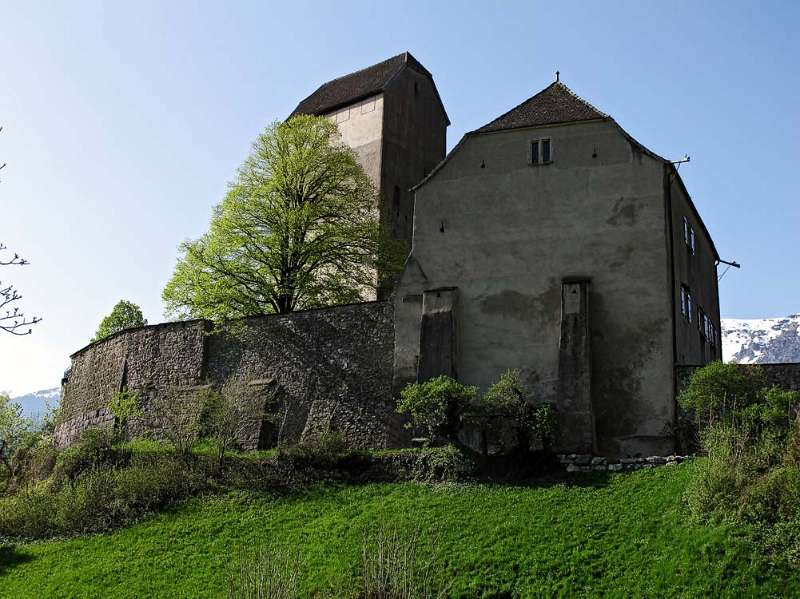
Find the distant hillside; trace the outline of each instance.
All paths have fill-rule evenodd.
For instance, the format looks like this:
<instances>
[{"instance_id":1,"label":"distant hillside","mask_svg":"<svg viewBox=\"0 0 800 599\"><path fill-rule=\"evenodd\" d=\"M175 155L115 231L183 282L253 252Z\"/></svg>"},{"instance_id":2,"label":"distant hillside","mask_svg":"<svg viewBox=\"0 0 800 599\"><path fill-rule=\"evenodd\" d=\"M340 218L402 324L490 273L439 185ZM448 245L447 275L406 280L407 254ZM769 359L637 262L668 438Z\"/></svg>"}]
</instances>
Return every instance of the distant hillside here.
<instances>
[{"instance_id":1,"label":"distant hillside","mask_svg":"<svg viewBox=\"0 0 800 599\"><path fill-rule=\"evenodd\" d=\"M58 404L60 397L60 388L52 388L33 392L12 398L12 401L20 404L26 417L37 419L43 416L48 408Z\"/></svg>"},{"instance_id":2,"label":"distant hillside","mask_svg":"<svg viewBox=\"0 0 800 599\"><path fill-rule=\"evenodd\" d=\"M779 363L800 362L800 313L781 318L755 319L722 319L722 330L723 359L728 362L745 363Z\"/></svg>"}]
</instances>

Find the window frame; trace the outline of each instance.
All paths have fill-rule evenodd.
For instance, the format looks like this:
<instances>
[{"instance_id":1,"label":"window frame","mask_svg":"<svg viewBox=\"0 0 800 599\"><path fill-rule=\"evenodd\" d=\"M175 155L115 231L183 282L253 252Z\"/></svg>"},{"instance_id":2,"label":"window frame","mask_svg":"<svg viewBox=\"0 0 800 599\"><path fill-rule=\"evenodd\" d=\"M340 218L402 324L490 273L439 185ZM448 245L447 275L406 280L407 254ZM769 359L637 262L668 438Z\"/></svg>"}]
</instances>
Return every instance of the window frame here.
<instances>
[{"instance_id":1,"label":"window frame","mask_svg":"<svg viewBox=\"0 0 800 599\"><path fill-rule=\"evenodd\" d=\"M696 255L696 237L694 229L687 216L683 216L684 232L684 242L687 247L692 255Z\"/></svg>"},{"instance_id":2,"label":"window frame","mask_svg":"<svg viewBox=\"0 0 800 599\"><path fill-rule=\"evenodd\" d=\"M693 311L696 310L696 304L692 296L691 291L688 285L681 284L680 289L680 301L681 313L684 319L689 323L693 323Z\"/></svg>"},{"instance_id":3,"label":"window frame","mask_svg":"<svg viewBox=\"0 0 800 599\"><path fill-rule=\"evenodd\" d=\"M528 145L528 164L532 166L538 166L552 164L553 162L553 142L551 137L542 137L538 138L530 139ZM548 147L549 159L546 161L543 160L543 149L545 141Z\"/></svg>"}]
</instances>

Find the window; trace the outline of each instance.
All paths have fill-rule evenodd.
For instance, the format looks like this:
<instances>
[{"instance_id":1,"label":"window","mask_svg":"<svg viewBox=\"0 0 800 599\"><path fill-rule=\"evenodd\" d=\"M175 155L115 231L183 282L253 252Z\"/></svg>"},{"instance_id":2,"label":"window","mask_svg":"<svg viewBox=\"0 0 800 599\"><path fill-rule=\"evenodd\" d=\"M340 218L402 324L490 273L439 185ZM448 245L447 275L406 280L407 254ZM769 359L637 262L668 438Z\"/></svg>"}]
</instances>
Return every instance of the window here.
<instances>
[{"instance_id":1,"label":"window","mask_svg":"<svg viewBox=\"0 0 800 599\"><path fill-rule=\"evenodd\" d=\"M552 162L551 141L550 139L539 139L530 141L530 164L534 165L541 164L547 164Z\"/></svg>"},{"instance_id":2,"label":"window","mask_svg":"<svg viewBox=\"0 0 800 599\"><path fill-rule=\"evenodd\" d=\"M708 329L709 321L703 309L698 306L697 310L698 316L697 325L701 335L701 338L706 339L708 338Z\"/></svg>"},{"instance_id":3,"label":"window","mask_svg":"<svg viewBox=\"0 0 800 599\"><path fill-rule=\"evenodd\" d=\"M688 286L684 285L681 285L680 294L681 313L688 322L692 322L693 316L693 312L695 308L695 304Z\"/></svg>"},{"instance_id":4,"label":"window","mask_svg":"<svg viewBox=\"0 0 800 599\"><path fill-rule=\"evenodd\" d=\"M695 233L691 225L686 217L683 218L684 230L684 240L691 253L691 254L695 254L696 246L696 242Z\"/></svg>"}]
</instances>

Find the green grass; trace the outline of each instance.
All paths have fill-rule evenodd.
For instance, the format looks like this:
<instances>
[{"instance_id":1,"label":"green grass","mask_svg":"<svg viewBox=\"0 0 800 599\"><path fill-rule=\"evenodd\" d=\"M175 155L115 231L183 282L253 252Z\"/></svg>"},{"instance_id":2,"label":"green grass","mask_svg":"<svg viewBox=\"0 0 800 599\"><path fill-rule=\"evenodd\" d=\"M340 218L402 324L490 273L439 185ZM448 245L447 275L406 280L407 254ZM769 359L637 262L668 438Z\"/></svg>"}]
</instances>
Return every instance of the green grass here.
<instances>
[{"instance_id":1,"label":"green grass","mask_svg":"<svg viewBox=\"0 0 800 599\"><path fill-rule=\"evenodd\" d=\"M743 530L688 523L682 498L693 464L623 474L574 480L578 484L522 487L475 485L426 486L409 483L317 488L304 494L281 498L242 494L196 499L170 511L126 529L99 536L20 545L0 550L0 595L10 597L218 597L226 594L227 574L242 552L264 545L300 547L303 588L309 597L341 597L356 587L364 529L381 524L421 531L420 556L436 560L435 575L452 597L737 597L800 596L800 579L795 571L767 563L749 544Z\"/></svg>"}]
</instances>

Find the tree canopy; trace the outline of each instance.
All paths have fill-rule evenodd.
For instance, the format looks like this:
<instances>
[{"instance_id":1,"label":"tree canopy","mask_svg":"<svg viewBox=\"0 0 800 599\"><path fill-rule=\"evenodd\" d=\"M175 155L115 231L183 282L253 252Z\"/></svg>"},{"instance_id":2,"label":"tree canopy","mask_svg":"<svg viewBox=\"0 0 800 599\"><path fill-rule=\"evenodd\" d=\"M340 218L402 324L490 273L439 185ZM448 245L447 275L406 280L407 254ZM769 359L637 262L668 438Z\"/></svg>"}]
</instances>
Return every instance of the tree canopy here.
<instances>
[{"instance_id":1,"label":"tree canopy","mask_svg":"<svg viewBox=\"0 0 800 599\"><path fill-rule=\"evenodd\" d=\"M98 341L115 333L125 329L143 326L147 324L140 307L134 303L124 300L120 300L114 307L111 313L102 320L91 342Z\"/></svg>"},{"instance_id":2,"label":"tree canopy","mask_svg":"<svg viewBox=\"0 0 800 599\"><path fill-rule=\"evenodd\" d=\"M266 313L278 313L365 300L377 284L376 270L384 274L398 270L403 250L380 231L375 187L358 163L354 151L342 144L335 124L325 117L300 116L268 126L258 137L222 202L214 208L209 231L198 239L182 243L178 264L162 295L168 316L206 318L216 321Z\"/></svg>"}]
</instances>

